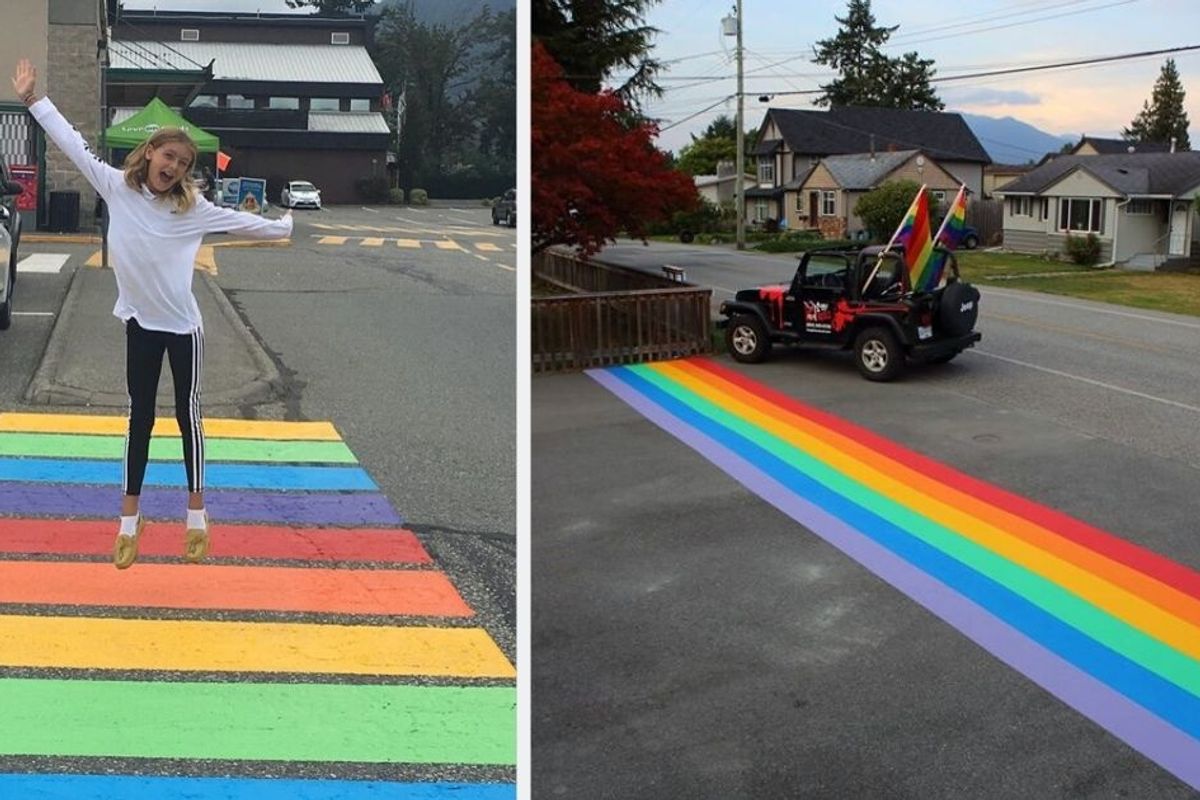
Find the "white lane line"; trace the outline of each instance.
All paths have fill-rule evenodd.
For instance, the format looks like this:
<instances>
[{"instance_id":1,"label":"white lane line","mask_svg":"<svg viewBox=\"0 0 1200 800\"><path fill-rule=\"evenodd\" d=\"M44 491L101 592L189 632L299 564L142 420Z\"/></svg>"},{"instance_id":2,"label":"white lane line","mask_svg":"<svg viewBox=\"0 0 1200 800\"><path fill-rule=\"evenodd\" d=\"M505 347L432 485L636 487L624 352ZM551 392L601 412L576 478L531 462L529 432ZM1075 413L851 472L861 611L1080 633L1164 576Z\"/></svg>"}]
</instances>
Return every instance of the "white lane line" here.
<instances>
[{"instance_id":1,"label":"white lane line","mask_svg":"<svg viewBox=\"0 0 1200 800\"><path fill-rule=\"evenodd\" d=\"M491 261L487 257L472 253L473 256L478 259L486 262L490 262Z\"/></svg>"},{"instance_id":2,"label":"white lane line","mask_svg":"<svg viewBox=\"0 0 1200 800\"><path fill-rule=\"evenodd\" d=\"M516 272L516 268L497 262L492 262L496 266L502 269L512 272Z\"/></svg>"},{"instance_id":3,"label":"white lane line","mask_svg":"<svg viewBox=\"0 0 1200 800\"><path fill-rule=\"evenodd\" d=\"M372 213L376 213L377 214L381 213L380 211L363 206L362 210Z\"/></svg>"},{"instance_id":4,"label":"white lane line","mask_svg":"<svg viewBox=\"0 0 1200 800\"><path fill-rule=\"evenodd\" d=\"M473 214L476 212L462 209L452 209L454 208L446 210L452 213L465 214Z\"/></svg>"},{"instance_id":5,"label":"white lane line","mask_svg":"<svg viewBox=\"0 0 1200 800\"><path fill-rule=\"evenodd\" d=\"M45 253L38 253L28 255L19 261L17 267L18 273L59 273L70 257L69 254Z\"/></svg>"},{"instance_id":6,"label":"white lane line","mask_svg":"<svg viewBox=\"0 0 1200 800\"><path fill-rule=\"evenodd\" d=\"M1091 313L1099 313L1145 321L1155 322L1200 330L1200 323L1169 319L1154 316L1098 307L1094 305L1051 300L1029 293L986 287L985 293L997 293L1012 299L1018 298L1022 301L1038 302L1043 304L1070 308Z\"/></svg>"},{"instance_id":7,"label":"white lane line","mask_svg":"<svg viewBox=\"0 0 1200 800\"><path fill-rule=\"evenodd\" d=\"M55 312L32 312L12 311L13 316L26 316L49 317L55 316Z\"/></svg>"},{"instance_id":8,"label":"white lane line","mask_svg":"<svg viewBox=\"0 0 1200 800\"><path fill-rule=\"evenodd\" d=\"M983 351L976 348L974 352L980 355L1024 367L1128 395L1193 412L1200 413L1200 407L1159 397L1142 392L1053 369Z\"/></svg>"}]
</instances>

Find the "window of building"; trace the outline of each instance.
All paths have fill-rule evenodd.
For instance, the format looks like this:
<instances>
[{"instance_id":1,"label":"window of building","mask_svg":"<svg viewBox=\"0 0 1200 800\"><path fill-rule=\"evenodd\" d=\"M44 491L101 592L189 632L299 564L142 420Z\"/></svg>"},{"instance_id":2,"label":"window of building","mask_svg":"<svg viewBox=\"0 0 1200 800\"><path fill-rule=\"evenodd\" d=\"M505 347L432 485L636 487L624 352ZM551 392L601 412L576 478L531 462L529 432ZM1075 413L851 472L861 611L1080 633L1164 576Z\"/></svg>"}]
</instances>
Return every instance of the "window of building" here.
<instances>
[{"instance_id":1,"label":"window of building","mask_svg":"<svg viewBox=\"0 0 1200 800\"><path fill-rule=\"evenodd\" d=\"M946 192L941 190L932 190L931 195L932 199L936 201L940 205L945 203L946 197Z\"/></svg>"},{"instance_id":2,"label":"window of building","mask_svg":"<svg viewBox=\"0 0 1200 800\"><path fill-rule=\"evenodd\" d=\"M1103 200L1092 198L1062 198L1060 202L1059 217L1059 230L1068 232L1103 233L1102 222Z\"/></svg>"},{"instance_id":3,"label":"window of building","mask_svg":"<svg viewBox=\"0 0 1200 800\"><path fill-rule=\"evenodd\" d=\"M350 42L350 36L348 32L331 32L331 44L336 45L348 45Z\"/></svg>"},{"instance_id":4,"label":"window of building","mask_svg":"<svg viewBox=\"0 0 1200 800\"><path fill-rule=\"evenodd\" d=\"M768 203L766 199L762 198L758 198L755 202L755 213L754 220L758 222L764 222L768 217Z\"/></svg>"},{"instance_id":5,"label":"window of building","mask_svg":"<svg viewBox=\"0 0 1200 800\"><path fill-rule=\"evenodd\" d=\"M367 98L352 98L350 101L350 111L370 111L370 100Z\"/></svg>"},{"instance_id":6,"label":"window of building","mask_svg":"<svg viewBox=\"0 0 1200 800\"><path fill-rule=\"evenodd\" d=\"M1010 213L1014 216L1032 216L1033 210L1033 198L1026 196L1010 197Z\"/></svg>"},{"instance_id":7,"label":"window of building","mask_svg":"<svg viewBox=\"0 0 1200 800\"><path fill-rule=\"evenodd\" d=\"M801 212L800 213L802 217L805 210L804 205L804 195L798 192L796 195L796 200L795 207L797 212Z\"/></svg>"},{"instance_id":8,"label":"window of building","mask_svg":"<svg viewBox=\"0 0 1200 800\"><path fill-rule=\"evenodd\" d=\"M836 193L833 191L822 191L822 201L821 214L824 216L833 216L836 212Z\"/></svg>"},{"instance_id":9,"label":"window of building","mask_svg":"<svg viewBox=\"0 0 1200 800\"><path fill-rule=\"evenodd\" d=\"M255 105L254 99L238 94L230 94L226 96L226 107L230 109L253 109Z\"/></svg>"},{"instance_id":10,"label":"window of building","mask_svg":"<svg viewBox=\"0 0 1200 800\"><path fill-rule=\"evenodd\" d=\"M760 156L758 165L759 183L774 184L775 176L775 159L773 155L770 156Z\"/></svg>"},{"instance_id":11,"label":"window of building","mask_svg":"<svg viewBox=\"0 0 1200 800\"><path fill-rule=\"evenodd\" d=\"M219 107L219 97L216 95L197 95L190 104L190 107L196 107L215 108Z\"/></svg>"},{"instance_id":12,"label":"window of building","mask_svg":"<svg viewBox=\"0 0 1200 800\"><path fill-rule=\"evenodd\" d=\"M299 97L270 97L268 101L268 108L275 109L284 109L299 110Z\"/></svg>"},{"instance_id":13,"label":"window of building","mask_svg":"<svg viewBox=\"0 0 1200 800\"><path fill-rule=\"evenodd\" d=\"M189 29L183 28L181 31L181 41L199 41L200 38L198 29Z\"/></svg>"},{"instance_id":14,"label":"window of building","mask_svg":"<svg viewBox=\"0 0 1200 800\"><path fill-rule=\"evenodd\" d=\"M1153 212L1153 202L1147 199L1136 199L1130 201L1125 207L1126 213L1130 215L1151 215Z\"/></svg>"},{"instance_id":15,"label":"window of building","mask_svg":"<svg viewBox=\"0 0 1200 800\"><path fill-rule=\"evenodd\" d=\"M339 99L335 98L310 98L310 110L315 111L338 111L340 107Z\"/></svg>"}]
</instances>

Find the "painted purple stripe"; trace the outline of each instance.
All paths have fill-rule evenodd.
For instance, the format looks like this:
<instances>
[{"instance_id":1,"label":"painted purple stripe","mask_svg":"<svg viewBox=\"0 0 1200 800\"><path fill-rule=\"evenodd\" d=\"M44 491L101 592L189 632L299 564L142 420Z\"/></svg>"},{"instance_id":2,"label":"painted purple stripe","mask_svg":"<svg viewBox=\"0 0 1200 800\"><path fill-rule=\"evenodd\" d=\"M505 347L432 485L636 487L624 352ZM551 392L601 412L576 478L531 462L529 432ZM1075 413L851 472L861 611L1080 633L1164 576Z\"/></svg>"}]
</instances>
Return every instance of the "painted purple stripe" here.
<instances>
[{"instance_id":1,"label":"painted purple stripe","mask_svg":"<svg viewBox=\"0 0 1200 800\"><path fill-rule=\"evenodd\" d=\"M1006 664L1014 668L1193 787L1200 790L1200 743L1099 681L1043 647L956 592L790 490L731 451L665 411L607 371L587 371L589 375L657 425L684 442L744 486L851 557L967 636Z\"/></svg>"},{"instance_id":2,"label":"painted purple stripe","mask_svg":"<svg viewBox=\"0 0 1200 800\"><path fill-rule=\"evenodd\" d=\"M217 521L310 525L400 525L402 520L385 496L378 493L317 493L211 490L205 492L206 504L212 518ZM120 505L121 487L46 485L0 482L0 516L44 516L78 518L114 518ZM147 517L172 519L181 518L186 507L186 491L178 489L143 489L140 506Z\"/></svg>"}]
</instances>

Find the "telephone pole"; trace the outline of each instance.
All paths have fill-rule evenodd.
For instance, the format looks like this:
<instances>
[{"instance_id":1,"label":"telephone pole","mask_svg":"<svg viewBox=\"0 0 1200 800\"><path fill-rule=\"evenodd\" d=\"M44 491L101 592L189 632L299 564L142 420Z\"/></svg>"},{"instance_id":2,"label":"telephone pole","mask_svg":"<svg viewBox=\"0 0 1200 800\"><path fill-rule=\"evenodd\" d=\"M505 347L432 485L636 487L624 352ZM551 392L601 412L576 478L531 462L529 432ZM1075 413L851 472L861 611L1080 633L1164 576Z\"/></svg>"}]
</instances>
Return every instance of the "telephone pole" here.
<instances>
[{"instance_id":1,"label":"telephone pole","mask_svg":"<svg viewBox=\"0 0 1200 800\"><path fill-rule=\"evenodd\" d=\"M745 250L745 223L744 164L745 160L744 125L743 57L743 27L742 0L736 0L736 22L737 26L736 39L737 76L736 155L736 183L735 181L737 219L736 234L736 246L738 250Z\"/></svg>"}]
</instances>

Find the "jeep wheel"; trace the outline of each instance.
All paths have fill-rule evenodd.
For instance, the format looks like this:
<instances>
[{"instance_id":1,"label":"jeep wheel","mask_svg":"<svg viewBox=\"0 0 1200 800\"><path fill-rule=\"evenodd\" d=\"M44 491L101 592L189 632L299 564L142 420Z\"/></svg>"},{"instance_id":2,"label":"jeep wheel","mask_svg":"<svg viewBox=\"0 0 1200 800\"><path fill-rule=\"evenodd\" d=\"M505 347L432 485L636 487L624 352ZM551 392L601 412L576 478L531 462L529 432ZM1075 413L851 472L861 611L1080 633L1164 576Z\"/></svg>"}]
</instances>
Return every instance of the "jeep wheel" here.
<instances>
[{"instance_id":1,"label":"jeep wheel","mask_svg":"<svg viewBox=\"0 0 1200 800\"><path fill-rule=\"evenodd\" d=\"M904 355L891 331L882 327L872 327L861 332L856 338L854 349L858 368L863 377L872 381L888 381L896 377L904 367Z\"/></svg>"},{"instance_id":2,"label":"jeep wheel","mask_svg":"<svg viewBox=\"0 0 1200 800\"><path fill-rule=\"evenodd\" d=\"M765 327L761 320L754 316L740 315L731 319L726 328L726 342L728 350L735 360L742 363L759 363L766 360L770 353L771 344Z\"/></svg>"}]
</instances>

